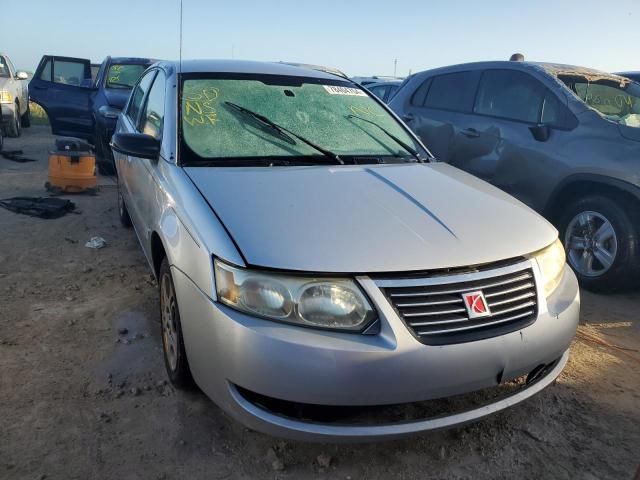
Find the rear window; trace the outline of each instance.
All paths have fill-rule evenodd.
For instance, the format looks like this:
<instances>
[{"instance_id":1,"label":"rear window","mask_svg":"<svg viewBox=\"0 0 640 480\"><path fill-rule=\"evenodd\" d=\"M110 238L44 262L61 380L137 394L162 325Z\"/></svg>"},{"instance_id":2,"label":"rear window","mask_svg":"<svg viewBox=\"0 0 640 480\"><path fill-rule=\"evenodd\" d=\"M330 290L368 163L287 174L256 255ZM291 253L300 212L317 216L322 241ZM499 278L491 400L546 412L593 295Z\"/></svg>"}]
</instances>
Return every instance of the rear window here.
<instances>
[{"instance_id":1,"label":"rear window","mask_svg":"<svg viewBox=\"0 0 640 480\"><path fill-rule=\"evenodd\" d=\"M106 88L122 89L130 89L133 87L147 67L145 65L135 64L112 64L109 69L107 75Z\"/></svg>"},{"instance_id":2,"label":"rear window","mask_svg":"<svg viewBox=\"0 0 640 480\"><path fill-rule=\"evenodd\" d=\"M477 71L453 73L439 76L433 78L427 94L424 106L430 108L441 109L462 112L469 112L472 110L478 75Z\"/></svg>"}]
</instances>

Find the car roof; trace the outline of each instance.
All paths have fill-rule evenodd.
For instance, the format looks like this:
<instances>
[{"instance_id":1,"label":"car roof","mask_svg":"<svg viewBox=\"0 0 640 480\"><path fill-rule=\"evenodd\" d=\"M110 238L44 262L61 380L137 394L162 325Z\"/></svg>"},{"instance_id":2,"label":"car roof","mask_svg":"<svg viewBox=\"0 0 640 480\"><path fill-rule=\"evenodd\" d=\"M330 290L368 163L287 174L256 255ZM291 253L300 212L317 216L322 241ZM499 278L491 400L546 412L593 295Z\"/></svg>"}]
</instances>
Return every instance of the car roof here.
<instances>
[{"instance_id":1,"label":"car roof","mask_svg":"<svg viewBox=\"0 0 640 480\"><path fill-rule=\"evenodd\" d=\"M370 88L380 86L384 86L395 85L399 86L403 83L401 81L397 81L393 80L395 81L387 81L371 83L366 85L366 88Z\"/></svg>"},{"instance_id":2,"label":"car roof","mask_svg":"<svg viewBox=\"0 0 640 480\"><path fill-rule=\"evenodd\" d=\"M268 62L241 60L212 59L210 60L182 60L181 66L177 61L165 62L160 62L160 65L172 66L177 72L180 68L182 73L233 73L277 75L307 77L331 80L341 79L345 81L344 77L311 68L276 62Z\"/></svg>"},{"instance_id":3,"label":"car roof","mask_svg":"<svg viewBox=\"0 0 640 480\"><path fill-rule=\"evenodd\" d=\"M109 57L110 63L120 63L143 64L151 64L157 62L157 60L150 58L132 57Z\"/></svg>"},{"instance_id":4,"label":"car roof","mask_svg":"<svg viewBox=\"0 0 640 480\"><path fill-rule=\"evenodd\" d=\"M526 62L504 61L485 61L454 65L427 71L431 72L442 71L442 72L465 69L474 70L493 68L507 68L511 69L535 71L545 73L555 77L564 75L582 77L586 78L591 81L602 79L607 79L625 82L629 82L627 79L618 75L589 68L565 64L546 62Z\"/></svg>"}]
</instances>

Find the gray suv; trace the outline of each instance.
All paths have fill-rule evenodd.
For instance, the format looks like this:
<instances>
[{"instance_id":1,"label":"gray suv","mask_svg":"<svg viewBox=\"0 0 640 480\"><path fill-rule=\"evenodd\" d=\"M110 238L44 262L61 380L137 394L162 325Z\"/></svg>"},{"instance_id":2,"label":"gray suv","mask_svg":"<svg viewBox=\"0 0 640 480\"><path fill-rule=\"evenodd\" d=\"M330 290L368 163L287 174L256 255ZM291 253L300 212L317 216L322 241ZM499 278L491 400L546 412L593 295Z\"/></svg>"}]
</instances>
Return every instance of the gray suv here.
<instances>
[{"instance_id":1,"label":"gray suv","mask_svg":"<svg viewBox=\"0 0 640 480\"><path fill-rule=\"evenodd\" d=\"M411 77L390 102L390 106L417 134L437 158L469 172L513 195L554 222L566 247L568 260L585 288L603 291L628 285L640 270L640 85L620 76L579 67L545 63L513 62L483 62L446 67L419 73Z\"/></svg>"}]
</instances>

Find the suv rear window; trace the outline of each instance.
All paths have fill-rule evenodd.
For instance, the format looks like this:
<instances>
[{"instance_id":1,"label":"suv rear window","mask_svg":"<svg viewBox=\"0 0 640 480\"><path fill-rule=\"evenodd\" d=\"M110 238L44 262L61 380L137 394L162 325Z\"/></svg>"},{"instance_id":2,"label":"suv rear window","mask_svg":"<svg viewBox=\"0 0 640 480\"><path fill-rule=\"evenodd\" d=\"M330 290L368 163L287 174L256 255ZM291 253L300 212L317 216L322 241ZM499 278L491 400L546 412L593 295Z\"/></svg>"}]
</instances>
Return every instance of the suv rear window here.
<instances>
[{"instance_id":1,"label":"suv rear window","mask_svg":"<svg viewBox=\"0 0 640 480\"><path fill-rule=\"evenodd\" d=\"M430 108L449 110L460 112L471 112L473 104L479 72L470 71L468 72L460 72L442 75L433 78L427 94L424 106Z\"/></svg>"}]
</instances>

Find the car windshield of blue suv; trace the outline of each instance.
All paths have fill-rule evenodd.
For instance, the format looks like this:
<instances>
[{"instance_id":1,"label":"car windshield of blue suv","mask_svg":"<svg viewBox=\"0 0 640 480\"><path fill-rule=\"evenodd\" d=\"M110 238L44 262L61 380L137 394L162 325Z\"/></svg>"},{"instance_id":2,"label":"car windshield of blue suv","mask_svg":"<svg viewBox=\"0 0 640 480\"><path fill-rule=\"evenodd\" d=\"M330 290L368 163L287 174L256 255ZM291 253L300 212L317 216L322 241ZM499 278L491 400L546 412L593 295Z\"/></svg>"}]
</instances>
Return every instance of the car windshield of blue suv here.
<instances>
[{"instance_id":1,"label":"car windshield of blue suv","mask_svg":"<svg viewBox=\"0 0 640 480\"><path fill-rule=\"evenodd\" d=\"M603 79L590 81L585 78L559 77L585 104L601 113L607 119L627 126L640 128L640 85L624 79Z\"/></svg>"},{"instance_id":2,"label":"car windshield of blue suv","mask_svg":"<svg viewBox=\"0 0 640 480\"><path fill-rule=\"evenodd\" d=\"M212 159L230 167L233 159L248 161L259 159L267 165L285 165L305 163L375 163L416 162L428 157L427 153L385 108L362 89L349 82L324 79L259 75L244 75L236 77L184 79L182 87L181 108L181 122L183 149L181 153L182 163L195 164L210 163Z\"/></svg>"},{"instance_id":3,"label":"car windshield of blue suv","mask_svg":"<svg viewBox=\"0 0 640 480\"><path fill-rule=\"evenodd\" d=\"M123 89L130 89L133 87L147 67L145 65L135 64L112 64L108 71L106 84L106 88Z\"/></svg>"}]
</instances>

